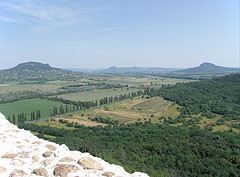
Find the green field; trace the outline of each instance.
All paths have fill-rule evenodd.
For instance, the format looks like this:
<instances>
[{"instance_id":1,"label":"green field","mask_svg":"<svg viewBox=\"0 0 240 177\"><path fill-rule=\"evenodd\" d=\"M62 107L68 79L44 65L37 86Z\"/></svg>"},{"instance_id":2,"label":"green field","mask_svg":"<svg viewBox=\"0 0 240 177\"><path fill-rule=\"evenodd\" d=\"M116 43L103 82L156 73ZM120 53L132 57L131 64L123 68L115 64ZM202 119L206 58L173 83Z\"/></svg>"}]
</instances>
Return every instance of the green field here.
<instances>
[{"instance_id":1,"label":"green field","mask_svg":"<svg viewBox=\"0 0 240 177\"><path fill-rule=\"evenodd\" d=\"M16 116L20 113L27 113L27 119L30 119L31 112L40 110L41 112L41 116L42 118L51 116L50 115L50 109L55 106L59 106L63 104L62 103L48 100L44 99L37 98L33 99L30 99L13 102L10 103L0 104L0 112L6 116L7 118L8 116L12 117L14 113Z\"/></svg>"},{"instance_id":2,"label":"green field","mask_svg":"<svg viewBox=\"0 0 240 177\"><path fill-rule=\"evenodd\" d=\"M135 86L135 87L143 85L148 86L154 86L154 85L158 86L170 84L170 85L175 84L179 82L188 82L191 80L185 79L165 78L158 76L145 76L141 77L127 76L111 76L107 77L100 77L98 78L99 82L102 82L110 84L119 84L124 85Z\"/></svg>"},{"instance_id":3,"label":"green field","mask_svg":"<svg viewBox=\"0 0 240 177\"><path fill-rule=\"evenodd\" d=\"M18 92L27 91L35 91L42 90L44 91L49 90L53 90L70 85L76 84L80 84L79 82L75 82L63 81L58 80L49 82L41 83L34 83L24 84L20 84L16 82L9 82L2 84L0 84L0 93ZM80 83L83 84L85 83Z\"/></svg>"},{"instance_id":4,"label":"green field","mask_svg":"<svg viewBox=\"0 0 240 177\"><path fill-rule=\"evenodd\" d=\"M29 84L25 85L13 84L7 84L3 85L4 84L0 85L0 93L16 92L21 91L19 92L26 91L31 91L44 90L48 90L57 89L61 87L62 87L62 85L52 84Z\"/></svg>"},{"instance_id":5,"label":"green field","mask_svg":"<svg viewBox=\"0 0 240 177\"><path fill-rule=\"evenodd\" d=\"M109 105L105 105L95 108L75 113L71 117L67 117L67 115L60 116L56 119L65 119L70 121L77 122L80 124L87 126L94 126L95 122L95 126L100 125L96 122L90 121L89 118L94 118L100 116L104 118L109 118L112 120L116 120L120 122L125 124L134 123L139 121L143 122L151 120L154 123L162 123L163 120L158 119L162 116L171 117L175 119L180 113L177 109L178 105L172 103L172 102L164 100L160 97L153 98L149 99L140 97L137 97L131 100L126 100ZM52 123L57 123L56 121Z\"/></svg>"},{"instance_id":6,"label":"green field","mask_svg":"<svg viewBox=\"0 0 240 177\"><path fill-rule=\"evenodd\" d=\"M139 91L137 90L139 89L128 89L130 90L124 89L119 89L115 88L117 89L108 89L96 90L88 91L73 93L65 94L56 96L59 98L63 98L68 100L77 101L92 101L99 100L105 97L118 96L121 94L126 94Z\"/></svg>"}]
</instances>

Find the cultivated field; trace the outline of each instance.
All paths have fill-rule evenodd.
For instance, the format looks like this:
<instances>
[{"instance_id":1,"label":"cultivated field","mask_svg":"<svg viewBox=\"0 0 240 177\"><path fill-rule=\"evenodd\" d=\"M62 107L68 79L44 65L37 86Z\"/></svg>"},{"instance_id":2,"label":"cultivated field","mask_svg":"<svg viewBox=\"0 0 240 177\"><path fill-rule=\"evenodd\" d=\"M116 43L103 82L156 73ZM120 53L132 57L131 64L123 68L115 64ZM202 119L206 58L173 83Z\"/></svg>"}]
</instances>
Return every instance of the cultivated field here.
<instances>
[{"instance_id":1,"label":"cultivated field","mask_svg":"<svg viewBox=\"0 0 240 177\"><path fill-rule=\"evenodd\" d=\"M37 83L31 82L23 84L19 84L18 82L11 82L0 84L0 93L4 93L13 92L23 91L50 90L56 89L70 85L79 84L83 84L81 85L88 84L100 83L113 84L117 84L133 86L135 87L146 86L158 88L162 85L170 84L175 84L179 82L189 82L189 80L184 79L164 78L156 76L132 77L122 76L101 76L103 77L96 76L90 77L92 76L86 77L85 75L85 78L79 78L78 80L72 81L63 81L59 80L51 81L43 83Z\"/></svg>"},{"instance_id":2,"label":"cultivated field","mask_svg":"<svg viewBox=\"0 0 240 177\"><path fill-rule=\"evenodd\" d=\"M139 89L131 89L127 90L126 88L118 89L119 88L114 89L106 89L96 90L88 91L73 93L65 94L56 96L59 98L63 98L68 100L77 101L92 101L99 100L105 97L118 96L121 94L126 94L139 91L137 90Z\"/></svg>"},{"instance_id":3,"label":"cultivated field","mask_svg":"<svg viewBox=\"0 0 240 177\"><path fill-rule=\"evenodd\" d=\"M166 78L165 78L158 76L144 76L140 77L134 76L127 77L129 76L110 76L108 77L100 77L96 79L98 82L102 82L112 84L117 84L133 86L137 87L140 86L144 85L145 86L154 86L152 85L159 86L169 84L175 84L179 82L189 82L189 80L185 79Z\"/></svg>"},{"instance_id":4,"label":"cultivated field","mask_svg":"<svg viewBox=\"0 0 240 177\"><path fill-rule=\"evenodd\" d=\"M31 112L40 110L41 112L41 117L49 117L50 115L50 109L54 107L54 106L58 106L62 105L62 103L48 100L44 99L36 98L34 99L30 99L12 102L8 103L0 104L0 112L2 112L7 118L8 116L12 117L14 113L15 114L17 118L17 114L21 113L23 112L24 114L27 113L27 118L30 119L30 116Z\"/></svg>"},{"instance_id":5,"label":"cultivated field","mask_svg":"<svg viewBox=\"0 0 240 177\"><path fill-rule=\"evenodd\" d=\"M173 120L177 118L180 115L179 106L172 102L164 100L160 97L156 97L148 99L148 98L137 97L135 98L119 102L108 105L99 106L95 108L91 108L91 109L74 113L66 114L62 116L55 118L56 121L52 121L49 125L55 127L64 128L62 127L69 128L64 125L58 123L58 119L68 120L68 122L76 122L79 124L87 126L96 126L100 125L104 126L108 124L96 122L90 120L100 116L105 119L115 120L121 123L126 124L140 122L150 121L154 123L163 123L165 119L159 118L163 116L168 120L170 118ZM206 128L213 127L213 131L223 131L231 129L236 132L240 132L238 129L232 127L230 122L225 125L216 125L216 122L223 116L215 114L216 117L210 119L203 116L201 121L193 124L200 126L200 128ZM193 115L187 118L186 117L186 121L198 118L201 114L197 115ZM178 123L174 124L169 125L176 126L180 125L183 123Z\"/></svg>"},{"instance_id":6,"label":"cultivated field","mask_svg":"<svg viewBox=\"0 0 240 177\"><path fill-rule=\"evenodd\" d=\"M16 92L21 91L19 92L25 91L29 91L46 90L50 90L57 89L61 87L69 85L68 83L64 82L58 82L54 83L50 83L36 84L28 84L22 85L14 83L7 84L3 85L0 85L0 93Z\"/></svg>"},{"instance_id":7,"label":"cultivated field","mask_svg":"<svg viewBox=\"0 0 240 177\"><path fill-rule=\"evenodd\" d=\"M83 125L90 126L105 125L89 120L93 118L100 116L106 119L109 118L112 120L116 120L120 123L128 124L129 123L134 123L139 121L144 122L150 120L155 123L159 123L163 121L158 118L162 116L176 118L180 114L177 108L178 106L174 104L159 97L149 99L145 98L138 97L133 99L120 102L109 105L99 107L73 114L73 117L61 116L57 119L63 119L68 120L71 122L77 122Z\"/></svg>"}]
</instances>

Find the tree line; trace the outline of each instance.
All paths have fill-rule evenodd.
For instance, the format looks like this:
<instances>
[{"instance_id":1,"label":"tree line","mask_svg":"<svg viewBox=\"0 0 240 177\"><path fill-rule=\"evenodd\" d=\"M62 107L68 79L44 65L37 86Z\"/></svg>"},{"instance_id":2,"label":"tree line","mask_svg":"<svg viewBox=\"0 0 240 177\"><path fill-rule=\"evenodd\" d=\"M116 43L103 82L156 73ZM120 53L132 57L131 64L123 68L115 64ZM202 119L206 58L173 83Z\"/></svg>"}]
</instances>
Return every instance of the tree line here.
<instances>
[{"instance_id":1,"label":"tree line","mask_svg":"<svg viewBox=\"0 0 240 177\"><path fill-rule=\"evenodd\" d=\"M123 166L129 172L140 171L145 172L154 177L161 176L179 176L208 177L231 176L236 177L240 175L240 155L239 151L240 147L240 134L232 132L221 132L213 133L207 130L200 129L196 126L189 128L182 126L175 127L164 124L155 124L148 122L143 123L139 122L133 124L114 126L106 126L86 127L82 125L76 125L70 122L76 129L72 130L60 129L48 126L40 126L33 124L22 124L18 127L40 133L39 136L48 139L43 135L45 134L57 137L49 140L61 144L66 144L72 150L77 150L83 152L88 152L109 162Z\"/></svg>"},{"instance_id":2,"label":"tree line","mask_svg":"<svg viewBox=\"0 0 240 177\"><path fill-rule=\"evenodd\" d=\"M54 116L71 112L88 109L90 108L108 104L110 104L117 101L122 101L128 99L135 98L133 97L139 96L144 94L144 91L140 90L136 91L138 92L134 92L126 94L120 94L119 96L115 96L105 97L99 100L91 101L76 101L68 100L63 98L53 97L49 97L48 100L50 100L64 103L65 105L66 106L62 105L58 107L53 107L50 111L50 116Z\"/></svg>"},{"instance_id":3,"label":"tree line","mask_svg":"<svg viewBox=\"0 0 240 177\"><path fill-rule=\"evenodd\" d=\"M27 118L28 114L27 116L27 113L22 113L24 112L17 114L17 117L14 113L12 116L13 117L9 116L8 115L7 120L12 123L16 125L17 124L23 123L27 121L36 121L40 120L41 116L41 111L39 110L35 111L34 111L30 113L30 119Z\"/></svg>"},{"instance_id":4,"label":"tree line","mask_svg":"<svg viewBox=\"0 0 240 177\"><path fill-rule=\"evenodd\" d=\"M90 108L112 103L118 101L122 101L128 99L130 99L134 97L139 96L144 94L144 91L140 90L136 91L138 92L134 92L126 94L121 94L118 96L105 97L99 100L91 101L74 101L56 97L48 97L48 100L65 103L63 104L65 105L55 106L50 109L49 117L50 116L55 116L78 111L83 110L89 109ZM28 121L38 121L42 118L40 109L39 111L34 111L30 113L30 115L27 113L19 113L16 117L15 113L11 118L9 115L7 119L14 124L16 124ZM30 117L30 118L27 117L31 116Z\"/></svg>"},{"instance_id":5,"label":"tree line","mask_svg":"<svg viewBox=\"0 0 240 177\"><path fill-rule=\"evenodd\" d=\"M227 120L240 120L240 74L233 74L222 77L218 77L213 79L194 82L177 84L174 86L164 86L159 89L146 89L145 93L152 97L157 96L162 96L166 100L172 101L179 105L183 106L180 110L182 115L189 115L202 113L205 117L212 118L214 115L211 113L217 114L224 115L222 119Z\"/></svg>"}]
</instances>

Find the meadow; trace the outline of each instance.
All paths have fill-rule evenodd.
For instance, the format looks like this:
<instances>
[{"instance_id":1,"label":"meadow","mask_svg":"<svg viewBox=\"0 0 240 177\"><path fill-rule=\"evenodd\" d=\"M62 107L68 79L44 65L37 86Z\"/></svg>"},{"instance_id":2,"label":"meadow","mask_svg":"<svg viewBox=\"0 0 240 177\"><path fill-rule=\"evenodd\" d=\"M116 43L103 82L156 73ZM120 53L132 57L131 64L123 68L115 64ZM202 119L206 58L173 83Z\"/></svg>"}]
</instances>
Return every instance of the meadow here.
<instances>
[{"instance_id":1,"label":"meadow","mask_svg":"<svg viewBox=\"0 0 240 177\"><path fill-rule=\"evenodd\" d=\"M97 77L95 80L95 81L100 82L102 82L110 84L118 84L131 86L136 87L143 86L153 86L153 85L157 86L166 85L168 84L173 85L180 82L188 82L191 80L185 79L166 78L165 78L158 76L107 76L103 77Z\"/></svg>"},{"instance_id":2,"label":"meadow","mask_svg":"<svg viewBox=\"0 0 240 177\"><path fill-rule=\"evenodd\" d=\"M57 96L58 98L62 98L67 100L78 101L92 101L99 100L105 97L110 97L119 96L121 94L126 94L139 91L137 90L139 89L130 89L122 88L120 89L117 88L113 89L108 89L94 90L81 92L73 93L58 95Z\"/></svg>"},{"instance_id":3,"label":"meadow","mask_svg":"<svg viewBox=\"0 0 240 177\"><path fill-rule=\"evenodd\" d=\"M87 126L96 126L100 125L104 126L108 124L91 121L91 119L99 116L104 118L113 120L125 124L140 122L150 121L154 123L164 123L164 121L173 120L170 124L173 126L183 125L179 122L173 122L180 114L180 106L170 101L165 100L161 97L146 98L148 97L137 97L135 98L113 103L109 105L98 106L90 109L62 115L57 115L55 118L57 121L51 123L51 126L55 124L56 126L67 127L64 125L58 125L58 119L62 119L66 120ZM128 85L128 87L122 88L101 89L57 95L58 98L75 101L98 101L105 97L118 96L121 94L126 94L136 92L143 87L148 87L158 89L163 85L173 85L180 82L188 82L191 80L183 79L165 78L158 76L116 76L87 76L73 81L58 80L45 82L44 83L21 84L14 82L0 84L0 93L15 92L23 91L52 90L71 85L79 84L84 85L97 83L116 84ZM39 110L41 111L41 117L50 119L50 109L55 106L60 107L63 103L37 98L1 104L0 105L0 111L8 117L8 116L12 117L12 114L27 113L27 118L30 119L30 113ZM186 118L185 120L188 121L192 119L194 123L202 128L212 128L212 131L221 131L232 130L236 132L240 132L239 129L232 127L232 123L236 123L239 124L239 120L234 122L229 121L222 125L217 124L217 121L223 116L216 114L214 115L217 117L209 119L201 115L201 113ZM201 120L196 122L194 120L201 117ZM42 122L46 121L44 118Z\"/></svg>"},{"instance_id":4,"label":"meadow","mask_svg":"<svg viewBox=\"0 0 240 177\"><path fill-rule=\"evenodd\" d=\"M50 109L55 106L59 106L63 104L60 102L51 101L46 99L34 98L35 99L30 99L18 101L2 104L0 104L0 112L6 116L7 118L8 116L12 117L14 113L16 116L22 112L27 114L27 118L29 121L31 113L31 112L40 110L41 112L41 117L44 118L49 117L50 115Z\"/></svg>"},{"instance_id":5,"label":"meadow","mask_svg":"<svg viewBox=\"0 0 240 177\"><path fill-rule=\"evenodd\" d=\"M177 109L179 106L169 101L164 100L160 97L152 98L151 99L139 97L131 99L114 103L109 105L105 105L94 108L88 110L76 112L70 116L67 115L63 115L56 118L57 120L60 119L68 120L70 122L76 122L83 125L88 126L107 125L89 120L99 116L100 116L106 119L109 118L112 120L120 121L118 122L120 123L126 124L138 122L143 122L151 120L151 122L156 123L160 123L164 121L159 119L160 116L171 117L174 119L181 113Z\"/></svg>"},{"instance_id":6,"label":"meadow","mask_svg":"<svg viewBox=\"0 0 240 177\"><path fill-rule=\"evenodd\" d=\"M55 81L51 81L39 83L30 82L22 83L22 84L18 82L7 82L3 84L0 84L0 94L3 93L15 92L32 91L40 91L54 90L71 85L78 84L85 85L86 83L82 81L69 81L57 80L53 80Z\"/></svg>"},{"instance_id":7,"label":"meadow","mask_svg":"<svg viewBox=\"0 0 240 177\"><path fill-rule=\"evenodd\" d=\"M44 90L42 91L57 89L61 87L69 85L69 83L65 82L55 82L53 83L49 82L51 83L47 83L31 84L23 84L23 85L16 83L12 83L4 84L0 85L0 93L16 92L31 91Z\"/></svg>"},{"instance_id":8,"label":"meadow","mask_svg":"<svg viewBox=\"0 0 240 177\"><path fill-rule=\"evenodd\" d=\"M73 122L90 127L99 125L106 126L107 124L94 121L90 120L100 116L105 119L109 119L115 121L119 121L120 124L129 124L139 122L143 122L150 121L153 123L158 123L162 124L166 121L173 120L177 120L180 113L181 106L178 105L170 101L165 100L161 97L155 97L151 98L143 97L137 97L135 98L126 100L110 104L111 105L104 105L85 110L79 111L74 113L61 115L54 118L57 121L50 121L49 126L56 127L60 126L61 128L68 127L58 122L59 119L68 120L68 122ZM185 120L186 121L194 122L194 125L190 123L189 126L196 125L203 129L212 127L214 132L217 131L223 131L231 129L236 132L240 132L238 129L232 127L230 122L224 125L216 125L217 121L222 117L222 115L214 114L216 118L209 118L205 117L200 114L193 114L193 115L186 117ZM171 126L178 126L183 124L177 122L175 123L170 123ZM201 117L201 120L195 122L199 117Z\"/></svg>"}]
</instances>

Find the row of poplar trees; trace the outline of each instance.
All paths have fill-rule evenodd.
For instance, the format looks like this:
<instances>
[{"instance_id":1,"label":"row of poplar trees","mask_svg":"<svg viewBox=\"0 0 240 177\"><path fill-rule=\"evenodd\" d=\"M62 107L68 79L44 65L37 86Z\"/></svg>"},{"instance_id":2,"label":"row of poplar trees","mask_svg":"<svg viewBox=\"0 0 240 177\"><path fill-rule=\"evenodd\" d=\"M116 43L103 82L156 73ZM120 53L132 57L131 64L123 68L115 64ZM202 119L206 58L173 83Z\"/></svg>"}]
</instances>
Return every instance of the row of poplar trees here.
<instances>
[{"instance_id":1,"label":"row of poplar trees","mask_svg":"<svg viewBox=\"0 0 240 177\"><path fill-rule=\"evenodd\" d=\"M7 118L11 123L16 124L23 123L27 121L28 120L30 120L26 117L28 117L28 114L22 112L22 113L17 114L17 117L14 113L12 117L8 116L8 118ZM41 111L39 110L35 112L31 112L30 117L30 119L31 121L40 120L41 116Z\"/></svg>"}]
</instances>

